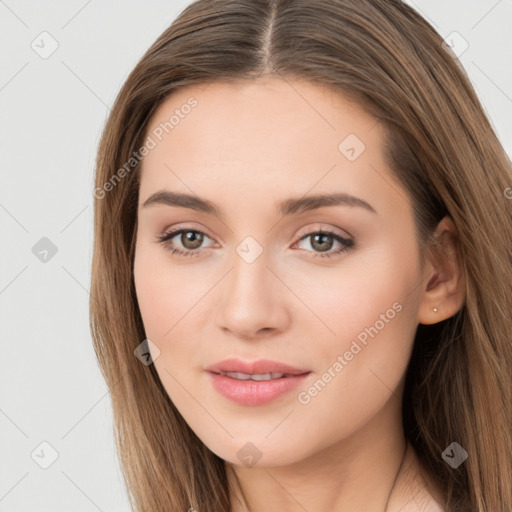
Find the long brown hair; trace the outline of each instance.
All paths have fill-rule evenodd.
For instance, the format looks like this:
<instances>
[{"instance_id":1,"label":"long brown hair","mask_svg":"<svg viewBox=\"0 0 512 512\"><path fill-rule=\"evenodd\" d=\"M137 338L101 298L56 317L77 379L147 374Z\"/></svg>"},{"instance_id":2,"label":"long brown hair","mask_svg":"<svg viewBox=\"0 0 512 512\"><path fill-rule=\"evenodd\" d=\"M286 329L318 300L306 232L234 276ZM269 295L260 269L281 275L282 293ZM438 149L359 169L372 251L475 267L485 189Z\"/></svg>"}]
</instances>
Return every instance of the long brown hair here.
<instances>
[{"instance_id":1,"label":"long brown hair","mask_svg":"<svg viewBox=\"0 0 512 512\"><path fill-rule=\"evenodd\" d=\"M201 512L229 512L231 505L225 462L207 448L186 423L167 394L153 365L143 365L133 351L146 338L134 288L133 267L141 163L132 156L144 143L149 118L170 93L185 86L220 81L251 80L263 75L304 80L331 87L354 100L385 127L387 162L413 201L419 246L428 254L433 230L443 215L450 215L457 229L466 290L465 304L455 316L434 325L419 325L407 374L403 403L403 428L431 482L431 492L448 511L510 512L512 508L512 350L512 188L511 165L463 69L437 32L412 8L398 0L199 0L187 7L141 58L119 92L102 136L96 161L94 235L90 312L90 325L95 351L111 395L117 445L132 508L141 512L185 511L192 507ZM468 458L456 469L447 464L440 454L454 441L467 450Z\"/></svg>"}]
</instances>

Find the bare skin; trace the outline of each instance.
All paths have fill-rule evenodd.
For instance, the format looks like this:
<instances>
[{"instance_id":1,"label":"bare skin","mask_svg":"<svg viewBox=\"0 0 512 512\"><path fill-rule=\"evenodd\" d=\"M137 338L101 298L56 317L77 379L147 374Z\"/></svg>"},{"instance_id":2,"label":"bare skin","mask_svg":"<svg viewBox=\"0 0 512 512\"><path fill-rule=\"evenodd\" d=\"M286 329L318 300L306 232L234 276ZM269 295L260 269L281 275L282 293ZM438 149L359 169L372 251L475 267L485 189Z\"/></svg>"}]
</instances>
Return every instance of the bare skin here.
<instances>
[{"instance_id":1,"label":"bare skin","mask_svg":"<svg viewBox=\"0 0 512 512\"><path fill-rule=\"evenodd\" d=\"M267 78L240 84L217 83L180 89L162 104L149 122L148 135L193 96L198 103L144 158L139 200L134 279L146 335L160 349L154 363L165 389L188 424L210 450L226 461L230 483L236 472L248 505L242 505L233 486L233 512L302 511L383 512L407 445L401 425L403 382L418 323L432 324L453 316L462 307L464 284L455 254L456 230L450 218L443 219L436 230L445 258L432 259L421 269L412 208L406 191L396 181L382 154L383 131L379 123L341 95L310 83ZM231 356L246 360L273 359L311 372L298 388L264 405L240 405L215 391L205 367ZM442 510L426 490L413 449L409 449L386 512L438 512ZM282 216L276 206L284 200L334 192L350 194L368 203L374 211L357 205L333 205ZM162 189L207 199L221 210L218 215L181 206L155 203L144 208L145 200ZM178 233L165 245L156 238L181 228L204 235L199 249ZM345 245L334 237L326 238L327 252L313 238L320 228L356 243L345 251L335 253ZM263 251L249 264L236 248L248 248L246 237L251 237ZM258 451L257 461L249 465L239 456L248 443ZM355 159L350 149L359 139L366 147ZM189 257L170 252L171 247L197 254ZM346 146L338 147L351 133L357 137Z\"/></svg>"},{"instance_id":2,"label":"bare skin","mask_svg":"<svg viewBox=\"0 0 512 512\"><path fill-rule=\"evenodd\" d=\"M396 474L397 480L392 487L386 512L445 512L440 505L429 493L415 453L411 445L407 442L407 449L400 472ZM252 512L256 510L264 510L268 503L268 497L280 492L281 482L277 483L279 475L273 468L260 470L259 474L253 469L244 476L243 471L237 470L238 478L243 482L242 486L245 490L242 494L235 481L232 465L228 464L228 478L233 489L233 495L232 512ZM288 496L280 495L284 499L279 503L272 505L277 510L300 510L304 506L302 501L298 507L297 495L289 493L291 489L287 487ZM339 476L334 476L329 483L333 488L339 488L339 493L350 494L348 482L341 483ZM357 504L351 504L346 500L344 509L333 508L333 510L360 510ZM375 485L368 485L368 492L374 493L376 489ZM325 485L325 478L329 476L325 474L323 479L319 479L318 485ZM382 507L374 509L385 511ZM327 505L337 507L335 503ZM334 470L336 465L332 465ZM258 482L257 486L254 480Z\"/></svg>"}]
</instances>

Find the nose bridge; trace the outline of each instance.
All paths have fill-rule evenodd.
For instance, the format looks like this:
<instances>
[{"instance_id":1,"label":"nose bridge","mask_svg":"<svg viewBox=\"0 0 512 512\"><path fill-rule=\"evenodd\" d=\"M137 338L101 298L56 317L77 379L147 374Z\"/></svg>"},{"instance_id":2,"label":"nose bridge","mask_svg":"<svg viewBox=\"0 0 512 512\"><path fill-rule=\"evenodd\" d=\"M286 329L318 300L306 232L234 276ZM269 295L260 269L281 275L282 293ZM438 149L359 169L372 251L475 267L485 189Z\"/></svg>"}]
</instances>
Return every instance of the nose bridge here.
<instances>
[{"instance_id":1,"label":"nose bridge","mask_svg":"<svg viewBox=\"0 0 512 512\"><path fill-rule=\"evenodd\" d=\"M230 298L240 305L248 307L251 302L259 303L264 299L272 287L268 280L272 275L268 268L270 254L261 244L251 237L247 237L236 248L232 261L233 268L230 276L226 298Z\"/></svg>"},{"instance_id":2,"label":"nose bridge","mask_svg":"<svg viewBox=\"0 0 512 512\"><path fill-rule=\"evenodd\" d=\"M251 237L246 237L236 249L232 259L232 269L226 277L226 281L222 289L222 295L218 304L218 317L219 326L245 335L254 334L258 331L265 328L281 328L287 316L282 294L278 288L281 284L270 269L271 263L270 253L261 244Z\"/></svg>"}]
</instances>

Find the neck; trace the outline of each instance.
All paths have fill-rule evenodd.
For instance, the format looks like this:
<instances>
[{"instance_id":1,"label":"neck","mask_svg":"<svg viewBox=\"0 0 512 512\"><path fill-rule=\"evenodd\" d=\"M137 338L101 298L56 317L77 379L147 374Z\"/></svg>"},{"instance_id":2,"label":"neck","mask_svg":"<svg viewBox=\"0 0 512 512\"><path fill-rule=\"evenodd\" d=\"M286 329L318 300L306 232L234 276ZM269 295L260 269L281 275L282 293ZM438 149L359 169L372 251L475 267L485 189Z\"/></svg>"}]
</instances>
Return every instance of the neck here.
<instances>
[{"instance_id":1,"label":"neck","mask_svg":"<svg viewBox=\"0 0 512 512\"><path fill-rule=\"evenodd\" d=\"M412 500L407 495L408 486L404 485L405 478L411 480L411 472L415 467L417 461L410 446L404 459L404 453L407 445L401 423L401 404L392 396L393 405L384 408L353 435L321 450L307 458L286 466L262 467L246 467L226 463L230 488L234 490L232 512L264 512L270 510L280 510L290 512L312 512L330 510L334 512L346 512L357 510L368 512L386 512L392 512L400 510L399 504Z\"/></svg>"}]
</instances>

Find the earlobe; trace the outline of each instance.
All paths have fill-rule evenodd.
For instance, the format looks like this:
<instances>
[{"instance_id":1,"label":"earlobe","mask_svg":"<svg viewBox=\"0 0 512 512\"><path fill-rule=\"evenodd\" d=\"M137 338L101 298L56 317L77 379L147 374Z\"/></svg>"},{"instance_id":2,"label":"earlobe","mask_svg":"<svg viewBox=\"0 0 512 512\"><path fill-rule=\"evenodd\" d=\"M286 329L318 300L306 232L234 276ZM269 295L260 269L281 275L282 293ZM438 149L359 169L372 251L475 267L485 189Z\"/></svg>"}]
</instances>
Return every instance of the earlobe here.
<instances>
[{"instance_id":1,"label":"earlobe","mask_svg":"<svg viewBox=\"0 0 512 512\"><path fill-rule=\"evenodd\" d=\"M460 253L458 235L455 225L449 216L445 216L438 225L434 234L435 244L429 264L429 277L418 309L418 323L426 325L434 324L454 316L463 306L465 298L465 279L464 268Z\"/></svg>"},{"instance_id":2,"label":"earlobe","mask_svg":"<svg viewBox=\"0 0 512 512\"><path fill-rule=\"evenodd\" d=\"M430 311L424 312L421 307L418 316L418 323L425 325L429 325L437 323L448 318L453 315L444 315L442 310L441 312L437 306L431 306Z\"/></svg>"}]
</instances>

